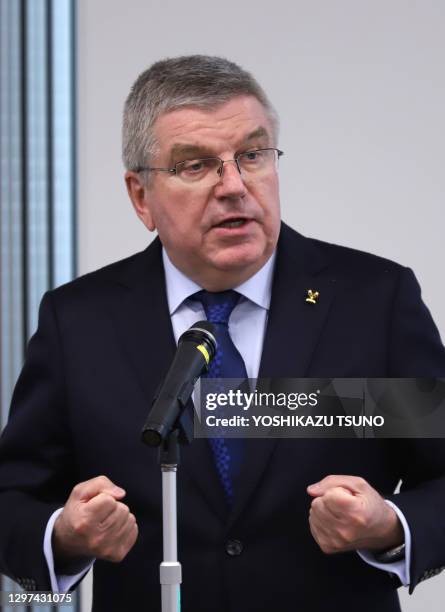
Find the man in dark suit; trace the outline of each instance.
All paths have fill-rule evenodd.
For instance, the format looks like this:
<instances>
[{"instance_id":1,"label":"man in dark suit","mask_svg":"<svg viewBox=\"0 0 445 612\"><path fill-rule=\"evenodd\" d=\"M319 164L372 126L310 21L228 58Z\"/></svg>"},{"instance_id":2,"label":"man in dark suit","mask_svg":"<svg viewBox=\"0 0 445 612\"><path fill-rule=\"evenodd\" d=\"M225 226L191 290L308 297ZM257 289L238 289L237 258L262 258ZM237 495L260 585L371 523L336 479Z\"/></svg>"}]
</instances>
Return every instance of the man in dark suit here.
<instances>
[{"instance_id":1,"label":"man in dark suit","mask_svg":"<svg viewBox=\"0 0 445 612\"><path fill-rule=\"evenodd\" d=\"M172 360L178 336L193 322L205 317L196 292L224 295L235 288L240 295L230 317L229 332L250 377L440 377L445 375L445 352L412 272L385 259L305 238L280 222L277 165L277 118L263 91L248 73L224 59L195 56L158 62L138 78L128 98L124 116L124 158L128 191L138 216L150 230L158 229L159 237L143 252L46 294L42 302L38 331L30 342L26 362L15 391L10 419L0 443L0 570L31 589L68 589L75 585L94 561L94 610L159 609L158 567L162 554L160 477L156 453L140 444L140 431L151 401ZM246 440L233 497L228 503L209 442L199 439L184 449L179 478L179 553L183 568L183 609L194 612L328 610L399 610L395 588L402 582L413 587L444 567L445 452L441 440L255 440ZM306 302L308 288L318 291L317 303ZM401 494L392 493L402 478Z\"/></svg>"}]
</instances>

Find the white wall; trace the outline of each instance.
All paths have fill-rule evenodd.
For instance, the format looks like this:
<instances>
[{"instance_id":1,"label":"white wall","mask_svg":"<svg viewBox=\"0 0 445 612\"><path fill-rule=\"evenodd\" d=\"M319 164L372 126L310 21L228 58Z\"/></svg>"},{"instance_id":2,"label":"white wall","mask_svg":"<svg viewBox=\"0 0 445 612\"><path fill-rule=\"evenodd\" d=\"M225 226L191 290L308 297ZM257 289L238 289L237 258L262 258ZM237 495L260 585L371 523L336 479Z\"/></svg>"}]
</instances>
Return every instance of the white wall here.
<instances>
[{"instance_id":1,"label":"white wall","mask_svg":"<svg viewBox=\"0 0 445 612\"><path fill-rule=\"evenodd\" d=\"M445 338L445 299L442 270L445 248L443 238L445 178L445 114L444 34L445 4L442 0L297 0L208 2L193 0L160 1L134 0L78 0L79 108L79 271L86 272L145 247L149 236L132 211L125 192L120 155L120 125L123 102L135 77L152 62L166 56L193 53L224 55L250 69L265 87L281 115L282 131L280 146L286 153L281 165L283 218L304 234L374 252L413 267L422 285L424 298ZM407 612L444 610L445 578L441 576L421 585L404 608Z\"/></svg>"},{"instance_id":2,"label":"white wall","mask_svg":"<svg viewBox=\"0 0 445 612\"><path fill-rule=\"evenodd\" d=\"M167 56L197 52L225 55L252 70L269 93L282 116L281 146L287 152L281 163L283 218L304 233L381 254L413 267L423 285L424 297L445 337L445 295L440 267L445 251L443 236L445 177L445 123L442 112L445 107L444 33L445 9L444 1L368 0L305 1L243 2L230 0L220 3L197 1L79 0L79 270L85 272L144 247L149 237L128 206L120 157L120 120L124 100L135 77L154 60Z\"/></svg>"}]
</instances>

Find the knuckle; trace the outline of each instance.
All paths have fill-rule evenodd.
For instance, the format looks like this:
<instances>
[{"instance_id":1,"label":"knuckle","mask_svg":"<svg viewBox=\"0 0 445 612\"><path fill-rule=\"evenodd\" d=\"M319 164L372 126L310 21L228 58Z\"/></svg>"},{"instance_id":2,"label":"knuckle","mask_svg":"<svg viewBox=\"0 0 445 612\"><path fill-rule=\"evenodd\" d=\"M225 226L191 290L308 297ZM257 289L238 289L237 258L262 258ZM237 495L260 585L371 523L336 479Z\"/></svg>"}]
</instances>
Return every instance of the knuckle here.
<instances>
[{"instance_id":1,"label":"knuckle","mask_svg":"<svg viewBox=\"0 0 445 612\"><path fill-rule=\"evenodd\" d=\"M106 560L110 561L114 561L116 558L116 548L109 545L107 546L102 547L102 552L101 557Z\"/></svg>"},{"instance_id":2,"label":"knuckle","mask_svg":"<svg viewBox=\"0 0 445 612\"><path fill-rule=\"evenodd\" d=\"M97 500L101 508L101 509L105 508L115 509L113 508L117 507L117 503L115 499L110 495L108 493L102 492L97 496Z\"/></svg>"},{"instance_id":3,"label":"knuckle","mask_svg":"<svg viewBox=\"0 0 445 612\"><path fill-rule=\"evenodd\" d=\"M77 495L81 494L83 490L85 483L81 482L82 483L78 483L73 487L72 492L72 494Z\"/></svg>"},{"instance_id":4,"label":"knuckle","mask_svg":"<svg viewBox=\"0 0 445 612\"><path fill-rule=\"evenodd\" d=\"M319 546L321 546L319 540L318 535L315 530L314 531L311 527L310 532L311 530L311 534Z\"/></svg>"},{"instance_id":5,"label":"knuckle","mask_svg":"<svg viewBox=\"0 0 445 612\"><path fill-rule=\"evenodd\" d=\"M127 521L130 513L128 507L124 505L119 503L117 506L117 508L115 516L115 520L118 521Z\"/></svg>"},{"instance_id":6,"label":"knuckle","mask_svg":"<svg viewBox=\"0 0 445 612\"><path fill-rule=\"evenodd\" d=\"M326 484L331 486L338 481L339 476L336 474L332 474L328 475L323 479Z\"/></svg>"},{"instance_id":7,"label":"knuckle","mask_svg":"<svg viewBox=\"0 0 445 612\"><path fill-rule=\"evenodd\" d=\"M364 489L368 487L368 483L367 482L363 477L359 476L357 476L356 479L356 483L357 487L363 490Z\"/></svg>"},{"instance_id":8,"label":"knuckle","mask_svg":"<svg viewBox=\"0 0 445 612\"><path fill-rule=\"evenodd\" d=\"M97 525L97 531L102 534L106 532L109 528L109 521L105 520L106 521L99 522Z\"/></svg>"},{"instance_id":9,"label":"knuckle","mask_svg":"<svg viewBox=\"0 0 445 612\"><path fill-rule=\"evenodd\" d=\"M332 489L328 489L324 495L325 501L330 502L337 499L338 495L338 492L336 488L330 488Z\"/></svg>"},{"instance_id":10,"label":"knuckle","mask_svg":"<svg viewBox=\"0 0 445 612\"><path fill-rule=\"evenodd\" d=\"M324 540L319 541L319 545L323 553L324 552L326 554L331 554L335 551L334 550L331 544L328 542Z\"/></svg>"},{"instance_id":11,"label":"knuckle","mask_svg":"<svg viewBox=\"0 0 445 612\"><path fill-rule=\"evenodd\" d=\"M126 546L121 545L115 550L114 559L115 562L119 562L123 560L127 554L128 550Z\"/></svg>"},{"instance_id":12,"label":"knuckle","mask_svg":"<svg viewBox=\"0 0 445 612\"><path fill-rule=\"evenodd\" d=\"M125 541L127 546L128 550L130 550L134 544L138 536L138 528L136 523L133 523L129 526L127 526L127 529Z\"/></svg>"},{"instance_id":13,"label":"knuckle","mask_svg":"<svg viewBox=\"0 0 445 612\"><path fill-rule=\"evenodd\" d=\"M72 528L75 534L79 535L83 535L87 533L89 531L90 525L88 521L85 517L81 516L74 519L72 523Z\"/></svg>"},{"instance_id":14,"label":"knuckle","mask_svg":"<svg viewBox=\"0 0 445 612\"><path fill-rule=\"evenodd\" d=\"M320 509L323 505L323 499L320 497L314 499L313 500L311 504L311 511L316 511Z\"/></svg>"},{"instance_id":15,"label":"knuckle","mask_svg":"<svg viewBox=\"0 0 445 612\"><path fill-rule=\"evenodd\" d=\"M335 554L341 552L345 550L345 545L341 542L337 540L334 540L331 544L329 548L328 554Z\"/></svg>"},{"instance_id":16,"label":"knuckle","mask_svg":"<svg viewBox=\"0 0 445 612\"><path fill-rule=\"evenodd\" d=\"M347 506L344 499L340 498L336 491L332 491L326 497L324 501L326 507L332 511L338 513L342 513L346 511Z\"/></svg>"},{"instance_id":17,"label":"knuckle","mask_svg":"<svg viewBox=\"0 0 445 612\"><path fill-rule=\"evenodd\" d=\"M320 479L319 484L323 485L325 487L329 487L329 486L332 481L332 475L328 475Z\"/></svg>"},{"instance_id":18,"label":"knuckle","mask_svg":"<svg viewBox=\"0 0 445 612\"><path fill-rule=\"evenodd\" d=\"M136 542L138 537L138 533L135 531L132 535L131 542L130 540L129 546L129 550L134 546Z\"/></svg>"},{"instance_id":19,"label":"knuckle","mask_svg":"<svg viewBox=\"0 0 445 612\"><path fill-rule=\"evenodd\" d=\"M110 485L111 483L111 482L108 477L102 474L102 475L97 476L94 480L100 485L104 486L105 487Z\"/></svg>"}]
</instances>

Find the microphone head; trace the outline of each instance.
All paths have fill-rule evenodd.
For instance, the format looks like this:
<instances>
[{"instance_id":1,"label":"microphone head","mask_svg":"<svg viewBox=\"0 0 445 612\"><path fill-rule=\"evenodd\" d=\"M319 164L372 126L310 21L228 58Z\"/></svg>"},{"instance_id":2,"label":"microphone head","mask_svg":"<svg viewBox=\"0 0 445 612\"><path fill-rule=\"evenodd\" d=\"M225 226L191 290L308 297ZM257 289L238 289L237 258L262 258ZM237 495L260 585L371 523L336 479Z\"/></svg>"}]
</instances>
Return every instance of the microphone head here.
<instances>
[{"instance_id":1,"label":"microphone head","mask_svg":"<svg viewBox=\"0 0 445 612\"><path fill-rule=\"evenodd\" d=\"M168 373L155 398L142 432L142 439L147 445L155 447L160 445L170 434L173 428L178 427L177 420L181 416L192 393L196 379L209 369L209 365L216 353L217 348L216 333L216 326L206 321L198 321L180 336L175 357ZM192 436L182 419L180 426L185 432L186 437L189 441Z\"/></svg>"},{"instance_id":2,"label":"microphone head","mask_svg":"<svg viewBox=\"0 0 445 612\"><path fill-rule=\"evenodd\" d=\"M186 332L185 332L179 337L178 345L184 341L189 341L196 342L196 344L205 344L210 354L210 361L214 356L217 349L217 343L216 336L217 334L215 325L206 320L195 322Z\"/></svg>"}]
</instances>

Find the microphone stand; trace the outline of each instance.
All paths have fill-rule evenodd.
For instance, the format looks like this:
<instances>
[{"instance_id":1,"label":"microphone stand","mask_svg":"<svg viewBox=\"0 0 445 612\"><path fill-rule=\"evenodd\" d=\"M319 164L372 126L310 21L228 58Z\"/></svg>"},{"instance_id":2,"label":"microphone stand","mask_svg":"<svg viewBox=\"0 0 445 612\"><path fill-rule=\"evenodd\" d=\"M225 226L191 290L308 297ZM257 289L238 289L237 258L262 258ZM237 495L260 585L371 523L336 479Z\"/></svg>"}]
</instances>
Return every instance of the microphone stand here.
<instances>
[{"instance_id":1,"label":"microphone stand","mask_svg":"<svg viewBox=\"0 0 445 612\"><path fill-rule=\"evenodd\" d=\"M160 565L161 603L162 612L180 612L181 608L180 586L182 581L182 568L178 560L177 549L177 472L180 461L180 446L191 443L193 436L193 424L191 416L193 412L193 403L189 400L185 405L181 402L181 416L174 427L161 443L158 456L162 478L162 498L163 560Z\"/></svg>"},{"instance_id":2,"label":"microphone stand","mask_svg":"<svg viewBox=\"0 0 445 612\"><path fill-rule=\"evenodd\" d=\"M180 337L176 356L164 382L160 387L153 401L150 412L142 431L142 441L152 447L159 447L159 461L162 477L163 519L163 555L164 559L160 565L160 573L162 612L180 612L181 607L180 588L182 577L181 565L177 558L177 484L176 480L181 445L190 444L193 438L193 419L194 409L191 397L195 383L216 353L217 347L215 326L207 321L198 321Z\"/></svg>"},{"instance_id":3,"label":"microphone stand","mask_svg":"<svg viewBox=\"0 0 445 612\"><path fill-rule=\"evenodd\" d=\"M159 453L159 459L162 476L162 500L163 508L162 512L163 532L163 560L160 566L161 600L162 612L180 612L181 608L180 591L180 585L182 581L182 569L177 557L177 484L176 479L179 462L179 453L178 430L173 430L162 444Z\"/></svg>"}]
</instances>

